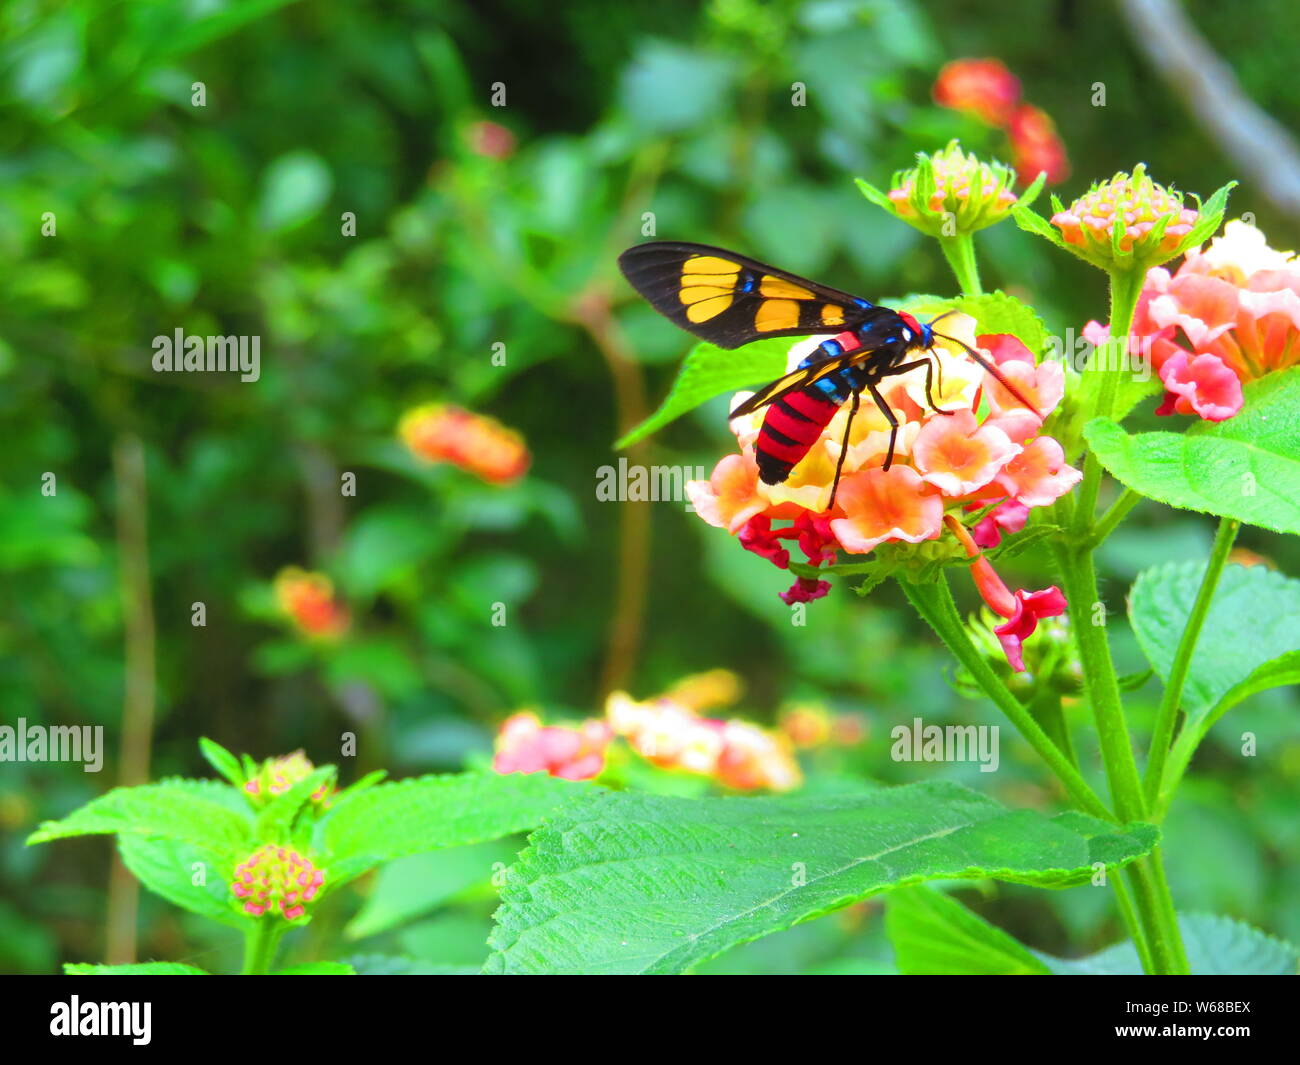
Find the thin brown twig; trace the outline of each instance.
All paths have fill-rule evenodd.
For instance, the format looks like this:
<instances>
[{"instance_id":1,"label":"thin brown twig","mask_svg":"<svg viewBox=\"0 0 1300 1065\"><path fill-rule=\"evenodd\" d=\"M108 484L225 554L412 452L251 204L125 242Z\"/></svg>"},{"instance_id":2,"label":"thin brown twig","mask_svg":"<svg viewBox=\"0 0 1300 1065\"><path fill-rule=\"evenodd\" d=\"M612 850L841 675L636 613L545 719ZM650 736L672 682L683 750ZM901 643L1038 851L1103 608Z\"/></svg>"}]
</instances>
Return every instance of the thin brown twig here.
<instances>
[{"instance_id":1,"label":"thin brown twig","mask_svg":"<svg viewBox=\"0 0 1300 1065\"><path fill-rule=\"evenodd\" d=\"M606 654L598 692L601 701L608 693L626 685L636 659L642 632L649 569L650 509L644 502L622 501L620 517L617 581ZM625 433L644 419L647 413L643 377L633 351L613 316L608 286L597 283L584 292L573 305L572 320L584 328L606 361L614 387L619 433ZM646 453L644 443L628 448L629 461L640 461Z\"/></svg>"},{"instance_id":2,"label":"thin brown twig","mask_svg":"<svg viewBox=\"0 0 1300 1065\"><path fill-rule=\"evenodd\" d=\"M138 786L148 781L156 699L155 655L156 635L150 580L147 510L148 502L143 443L135 433L123 432L114 442L112 460L117 491L116 526L125 641L125 676L119 762L119 785ZM109 964L127 964L136 960L136 926L140 886L115 853L109 880L106 929L106 956Z\"/></svg>"}]
</instances>

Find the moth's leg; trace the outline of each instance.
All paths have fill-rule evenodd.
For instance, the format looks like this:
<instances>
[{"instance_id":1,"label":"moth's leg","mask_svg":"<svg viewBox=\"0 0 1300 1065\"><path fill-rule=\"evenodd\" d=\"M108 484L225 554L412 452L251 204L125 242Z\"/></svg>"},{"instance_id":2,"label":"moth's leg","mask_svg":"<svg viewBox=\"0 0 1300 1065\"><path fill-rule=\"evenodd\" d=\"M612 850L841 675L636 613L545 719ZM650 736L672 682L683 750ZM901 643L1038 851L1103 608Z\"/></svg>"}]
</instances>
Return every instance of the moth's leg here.
<instances>
[{"instance_id":1,"label":"moth's leg","mask_svg":"<svg viewBox=\"0 0 1300 1065\"><path fill-rule=\"evenodd\" d=\"M852 402L848 417L842 442L841 452L837 462L830 498L826 508L828 512L833 509L839 482L849 443L851 426L859 408L860 398L860 392L855 390L852 395Z\"/></svg>"},{"instance_id":2,"label":"moth's leg","mask_svg":"<svg viewBox=\"0 0 1300 1065\"><path fill-rule=\"evenodd\" d=\"M896 416L877 388L875 381L868 381L866 386L878 408L886 418L891 427L889 444L885 461L882 468L886 471L890 468L893 459L899 423ZM894 373L899 371L890 371Z\"/></svg>"}]
</instances>

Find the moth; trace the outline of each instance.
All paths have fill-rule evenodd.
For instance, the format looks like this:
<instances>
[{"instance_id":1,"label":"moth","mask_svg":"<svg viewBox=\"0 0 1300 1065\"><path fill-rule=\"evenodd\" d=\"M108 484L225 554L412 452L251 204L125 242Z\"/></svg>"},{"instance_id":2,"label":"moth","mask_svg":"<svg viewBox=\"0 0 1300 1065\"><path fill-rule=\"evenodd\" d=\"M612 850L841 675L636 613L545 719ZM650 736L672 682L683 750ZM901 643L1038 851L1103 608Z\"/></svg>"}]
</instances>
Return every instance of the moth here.
<instances>
[{"instance_id":1,"label":"moth","mask_svg":"<svg viewBox=\"0 0 1300 1065\"><path fill-rule=\"evenodd\" d=\"M947 314L922 324L911 314L882 306L736 253L707 245L667 241L639 244L621 253L618 266L630 284L660 313L685 330L721 348L733 349L766 337L790 337L834 333L792 371L765 386L730 412L731 419L767 407L754 449L760 477L767 485L785 481L844 403L851 403L827 509L833 508L854 419L865 391L891 426L884 470L891 468L900 421L880 392L881 381L924 367L926 401L937 414L953 414L935 405L932 391L938 363L930 354L936 339L955 343L1029 409L1038 411L986 358L957 338L936 332L934 328Z\"/></svg>"}]
</instances>

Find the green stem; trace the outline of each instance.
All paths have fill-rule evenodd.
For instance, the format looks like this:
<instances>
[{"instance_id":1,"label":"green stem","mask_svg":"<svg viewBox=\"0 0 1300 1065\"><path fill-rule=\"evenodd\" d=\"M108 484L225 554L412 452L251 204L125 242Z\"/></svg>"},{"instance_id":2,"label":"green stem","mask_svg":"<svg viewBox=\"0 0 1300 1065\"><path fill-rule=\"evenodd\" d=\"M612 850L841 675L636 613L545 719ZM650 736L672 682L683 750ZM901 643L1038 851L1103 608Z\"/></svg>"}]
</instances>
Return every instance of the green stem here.
<instances>
[{"instance_id":1,"label":"green stem","mask_svg":"<svg viewBox=\"0 0 1300 1065\"><path fill-rule=\"evenodd\" d=\"M1088 550L1094 550L1103 543L1143 497L1132 489L1126 487L1121 494L1095 523L1092 533L1084 547Z\"/></svg>"},{"instance_id":2,"label":"green stem","mask_svg":"<svg viewBox=\"0 0 1300 1065\"><path fill-rule=\"evenodd\" d=\"M945 576L933 582L917 584L902 578L899 582L912 605L991 699L1044 760L1062 783L1071 798L1080 809L1111 823L1114 817L1079 772L997 675L970 638L955 605Z\"/></svg>"},{"instance_id":3,"label":"green stem","mask_svg":"<svg viewBox=\"0 0 1300 1065\"><path fill-rule=\"evenodd\" d=\"M1104 614L1094 620L1095 604L1100 603L1091 553L1069 550L1059 543L1055 549L1071 623L1079 651L1086 695L1093 712L1114 808L1121 821L1138 821L1145 817L1144 794L1122 705L1119 688L1106 634Z\"/></svg>"},{"instance_id":4,"label":"green stem","mask_svg":"<svg viewBox=\"0 0 1300 1065\"><path fill-rule=\"evenodd\" d=\"M264 975L269 973L280 939L285 929L278 919L269 916L253 921L253 927L245 933L245 947L242 974L247 975Z\"/></svg>"},{"instance_id":5,"label":"green stem","mask_svg":"<svg viewBox=\"0 0 1300 1065\"><path fill-rule=\"evenodd\" d=\"M1155 805L1160 792L1182 694L1199 637L1209 611L1214 593L1241 523L1237 520L1224 517L1220 521L1208 564L1178 645L1154 724L1144 784L1148 803Z\"/></svg>"},{"instance_id":6,"label":"green stem","mask_svg":"<svg viewBox=\"0 0 1300 1065\"><path fill-rule=\"evenodd\" d=\"M963 295L976 296L983 294L981 286L975 252L973 236L967 232L950 237L938 237L940 246L956 278Z\"/></svg>"},{"instance_id":7,"label":"green stem","mask_svg":"<svg viewBox=\"0 0 1300 1065\"><path fill-rule=\"evenodd\" d=\"M1123 873L1117 871L1117 875L1106 877L1114 892L1123 923L1138 952L1143 971L1149 973L1154 971L1154 965L1144 929L1137 918L1132 898L1125 883Z\"/></svg>"},{"instance_id":8,"label":"green stem","mask_svg":"<svg viewBox=\"0 0 1300 1065\"><path fill-rule=\"evenodd\" d=\"M1188 975L1189 968L1175 912L1165 876L1161 851L1157 845L1148 856L1128 866L1125 871L1134 892L1139 919L1147 934L1151 953L1151 968L1146 971L1150 974L1169 975Z\"/></svg>"},{"instance_id":9,"label":"green stem","mask_svg":"<svg viewBox=\"0 0 1300 1065\"><path fill-rule=\"evenodd\" d=\"M1041 687L1033 696L1028 704L1029 712L1071 764L1077 767L1078 761L1073 746L1071 735L1063 713L1060 693L1049 687Z\"/></svg>"},{"instance_id":10,"label":"green stem","mask_svg":"<svg viewBox=\"0 0 1300 1065\"><path fill-rule=\"evenodd\" d=\"M1120 378L1125 371L1128 339L1145 275L1141 270L1110 271L1110 340L1105 351L1094 353L1084 374L1089 393L1097 396L1093 412L1097 417L1110 418L1113 414ZM1103 467L1093 452L1089 451L1085 459L1083 480L1080 487L1074 525L1077 540L1082 542L1090 539Z\"/></svg>"}]
</instances>

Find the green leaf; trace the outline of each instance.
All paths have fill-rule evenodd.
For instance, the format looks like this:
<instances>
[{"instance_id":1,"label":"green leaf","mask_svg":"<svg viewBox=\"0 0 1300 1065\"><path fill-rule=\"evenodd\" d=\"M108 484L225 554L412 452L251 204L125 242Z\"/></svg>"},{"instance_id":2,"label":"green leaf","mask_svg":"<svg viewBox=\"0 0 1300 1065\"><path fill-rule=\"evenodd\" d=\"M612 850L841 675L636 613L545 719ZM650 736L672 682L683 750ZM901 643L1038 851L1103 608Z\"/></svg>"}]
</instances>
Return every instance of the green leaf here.
<instances>
[{"instance_id":1,"label":"green leaf","mask_svg":"<svg viewBox=\"0 0 1300 1065\"><path fill-rule=\"evenodd\" d=\"M1192 659L1183 694L1183 706L1196 718L1256 671L1289 652L1300 650L1300 582L1260 566L1248 567L1229 565L1223 569ZM1206 567L1198 563L1170 563L1141 573L1131 589L1128 614L1142 651L1162 679L1166 681ZM1275 679L1284 684L1292 673L1284 662L1277 672L1262 672L1257 686L1238 694L1238 701Z\"/></svg>"},{"instance_id":2,"label":"green leaf","mask_svg":"<svg viewBox=\"0 0 1300 1065\"><path fill-rule=\"evenodd\" d=\"M64 963L63 971L67 975L209 975L204 970L187 964L174 962L147 962L121 965L109 965L85 963Z\"/></svg>"},{"instance_id":3,"label":"green leaf","mask_svg":"<svg viewBox=\"0 0 1300 1065\"><path fill-rule=\"evenodd\" d=\"M1227 917L1196 914L1179 914L1178 921L1192 975L1295 975L1300 967L1300 949L1290 943L1267 934L1244 923ZM1035 952L1055 974L1074 975L1139 975L1143 972L1135 947L1130 940L1081 959L1063 959Z\"/></svg>"},{"instance_id":4,"label":"green leaf","mask_svg":"<svg viewBox=\"0 0 1300 1065\"><path fill-rule=\"evenodd\" d=\"M949 896L923 886L890 891L886 897L885 929L894 948L899 972L908 975L997 975L1050 974L1048 965L1010 935L992 925Z\"/></svg>"},{"instance_id":5,"label":"green leaf","mask_svg":"<svg viewBox=\"0 0 1300 1065\"><path fill-rule=\"evenodd\" d=\"M678 973L731 947L816 917L887 889L936 878L989 878L1059 887L1088 878L1096 861L1122 864L1150 851L1159 836L1153 825L1118 827L1077 815L1051 821L1028 811L1010 811L990 799L956 784L932 781L860 794L774 798L684 799L624 792L593 791L549 817L507 875L486 972Z\"/></svg>"},{"instance_id":6,"label":"green leaf","mask_svg":"<svg viewBox=\"0 0 1300 1065\"><path fill-rule=\"evenodd\" d=\"M1084 429L1085 438L1109 473L1136 492L1172 506L1232 518L1278 532L1300 533L1300 370L1266 376L1245 386L1245 402L1241 413L1221 423L1199 421L1182 433L1158 431L1129 435L1114 421L1094 418Z\"/></svg>"},{"instance_id":7,"label":"green leaf","mask_svg":"<svg viewBox=\"0 0 1300 1065\"><path fill-rule=\"evenodd\" d=\"M115 788L58 821L46 821L28 837L27 844L86 834L130 832L185 841L217 853L225 853L245 848L250 838L251 819L204 795L205 785L228 793L229 789L216 783L178 780L143 786Z\"/></svg>"},{"instance_id":8,"label":"green leaf","mask_svg":"<svg viewBox=\"0 0 1300 1065\"><path fill-rule=\"evenodd\" d=\"M424 915L477 885L489 885L495 869L504 867L514 860L518 846L505 841L488 841L483 843L425 854L416 854L387 863L380 869L360 911L345 928L344 934L347 939L358 939L382 933Z\"/></svg>"},{"instance_id":9,"label":"green leaf","mask_svg":"<svg viewBox=\"0 0 1300 1065\"><path fill-rule=\"evenodd\" d=\"M885 210L892 215L897 215L897 209L886 193L861 178L855 178L855 184L861 192L869 201Z\"/></svg>"},{"instance_id":10,"label":"green leaf","mask_svg":"<svg viewBox=\"0 0 1300 1065\"><path fill-rule=\"evenodd\" d=\"M999 546L985 553L990 560L995 561L1016 557L1043 540L1060 535L1063 531L1061 526L1048 523L1036 523L1015 534L1004 535L1002 542Z\"/></svg>"},{"instance_id":11,"label":"green leaf","mask_svg":"<svg viewBox=\"0 0 1300 1065\"><path fill-rule=\"evenodd\" d=\"M430 776L383 784L341 798L316 826L317 848L335 886L360 875L382 861L501 837L533 827L565 801L590 789L591 785L577 784L540 774L467 773L458 775Z\"/></svg>"},{"instance_id":12,"label":"green leaf","mask_svg":"<svg viewBox=\"0 0 1300 1065\"><path fill-rule=\"evenodd\" d=\"M770 382L785 373L789 350L798 338L774 338L749 344L738 350L725 350L704 342L697 344L687 356L667 398L653 414L615 443L615 449L627 448L693 409L720 394Z\"/></svg>"},{"instance_id":13,"label":"green leaf","mask_svg":"<svg viewBox=\"0 0 1300 1065\"><path fill-rule=\"evenodd\" d=\"M1017 298L1000 291L974 296L963 296L950 302L950 306L971 316L977 321L979 334L1011 334L1017 337L1037 356L1047 347L1048 331L1043 321L1033 309Z\"/></svg>"},{"instance_id":14,"label":"green leaf","mask_svg":"<svg viewBox=\"0 0 1300 1065\"><path fill-rule=\"evenodd\" d=\"M203 848L180 840L147 837L123 832L118 838L118 848L124 865L146 888L170 902L188 911L229 926L244 929L249 921L234 908L228 886L237 857Z\"/></svg>"},{"instance_id":15,"label":"green leaf","mask_svg":"<svg viewBox=\"0 0 1300 1065\"><path fill-rule=\"evenodd\" d=\"M263 229L274 230L290 229L307 221L323 207L332 192L333 177L327 165L316 153L300 150L282 154L270 164L263 176L258 213L259 222Z\"/></svg>"},{"instance_id":16,"label":"green leaf","mask_svg":"<svg viewBox=\"0 0 1300 1065\"><path fill-rule=\"evenodd\" d=\"M1259 666L1246 678L1224 693L1209 712L1203 715L1197 723L1202 732L1206 731L1227 711L1251 695L1271 688L1300 685L1300 650L1286 653Z\"/></svg>"},{"instance_id":17,"label":"green leaf","mask_svg":"<svg viewBox=\"0 0 1300 1065\"><path fill-rule=\"evenodd\" d=\"M1010 208L1013 218L1019 228L1044 238L1063 250L1070 250L1070 246L1065 243L1056 229L1051 225L1049 221L1036 213L1027 206L1018 204Z\"/></svg>"},{"instance_id":18,"label":"green leaf","mask_svg":"<svg viewBox=\"0 0 1300 1065\"><path fill-rule=\"evenodd\" d=\"M300 964L274 971L269 975L358 975L351 965L336 961L316 961Z\"/></svg>"},{"instance_id":19,"label":"green leaf","mask_svg":"<svg viewBox=\"0 0 1300 1065\"><path fill-rule=\"evenodd\" d=\"M199 740L200 749L206 760L231 784L237 788L242 788L246 781L239 762L234 755L219 744L205 737Z\"/></svg>"}]
</instances>

